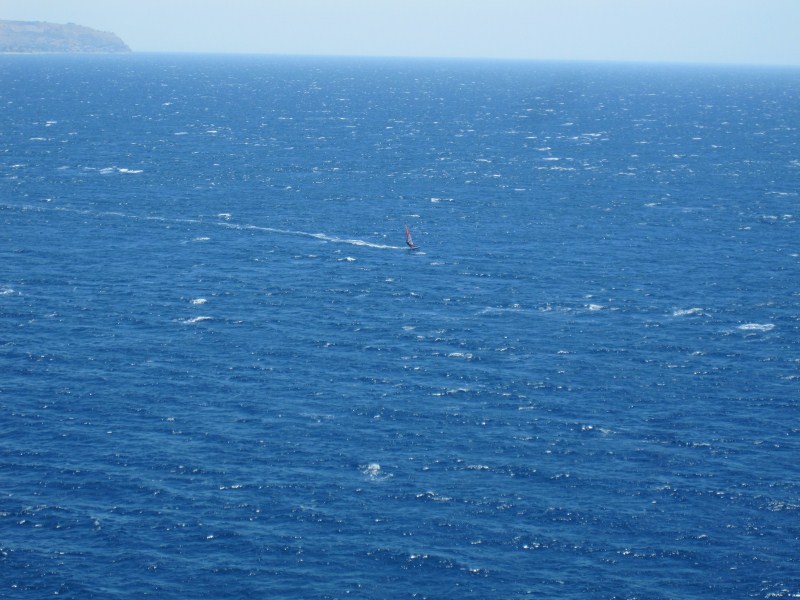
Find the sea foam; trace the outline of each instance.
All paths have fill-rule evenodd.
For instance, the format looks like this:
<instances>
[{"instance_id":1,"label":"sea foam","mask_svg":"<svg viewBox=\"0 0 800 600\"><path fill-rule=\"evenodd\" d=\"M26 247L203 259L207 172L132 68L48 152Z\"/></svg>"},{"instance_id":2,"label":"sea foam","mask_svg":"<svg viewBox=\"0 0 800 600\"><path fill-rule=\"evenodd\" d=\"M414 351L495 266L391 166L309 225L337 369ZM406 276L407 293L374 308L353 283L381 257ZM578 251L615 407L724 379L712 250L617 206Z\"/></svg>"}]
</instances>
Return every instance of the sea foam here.
<instances>
[{"instance_id":1,"label":"sea foam","mask_svg":"<svg viewBox=\"0 0 800 600\"><path fill-rule=\"evenodd\" d=\"M771 323L748 323L740 325L737 329L744 331L759 331L764 332L773 330L775 328L775 324Z\"/></svg>"}]
</instances>

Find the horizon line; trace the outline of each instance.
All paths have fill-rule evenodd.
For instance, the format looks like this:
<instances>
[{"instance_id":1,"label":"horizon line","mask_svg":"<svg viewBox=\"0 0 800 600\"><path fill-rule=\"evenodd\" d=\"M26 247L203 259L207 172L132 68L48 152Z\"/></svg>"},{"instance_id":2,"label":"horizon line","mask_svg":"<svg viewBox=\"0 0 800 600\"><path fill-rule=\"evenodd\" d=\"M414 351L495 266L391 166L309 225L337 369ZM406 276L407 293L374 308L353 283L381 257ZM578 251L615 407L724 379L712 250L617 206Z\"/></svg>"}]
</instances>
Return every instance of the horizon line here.
<instances>
[{"instance_id":1,"label":"horizon line","mask_svg":"<svg viewBox=\"0 0 800 600\"><path fill-rule=\"evenodd\" d=\"M0 51L0 55L81 55L86 56L107 55L117 55L128 56L136 54L236 56L283 58L307 58L409 60L472 61L489 62L521 62L591 64L610 64L705 67L755 67L800 69L800 64L795 63L763 62L758 61L750 62L677 59L586 58L521 57L509 56L443 55L368 54L283 52L223 50L139 50L131 49L127 52L4 52Z\"/></svg>"}]
</instances>

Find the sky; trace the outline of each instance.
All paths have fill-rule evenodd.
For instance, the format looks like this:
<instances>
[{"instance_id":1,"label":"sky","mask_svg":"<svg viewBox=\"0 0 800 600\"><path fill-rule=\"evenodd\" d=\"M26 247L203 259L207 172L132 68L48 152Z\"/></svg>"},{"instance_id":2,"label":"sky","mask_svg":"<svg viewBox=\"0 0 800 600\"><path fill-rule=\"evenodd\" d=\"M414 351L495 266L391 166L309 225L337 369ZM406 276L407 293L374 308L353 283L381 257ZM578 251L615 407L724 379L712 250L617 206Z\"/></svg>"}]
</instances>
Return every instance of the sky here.
<instances>
[{"instance_id":1,"label":"sky","mask_svg":"<svg viewBox=\"0 0 800 600\"><path fill-rule=\"evenodd\" d=\"M134 51L383 56L473 57L518 59L800 65L800 0L0 0L0 19L74 23L118 34Z\"/></svg>"}]
</instances>

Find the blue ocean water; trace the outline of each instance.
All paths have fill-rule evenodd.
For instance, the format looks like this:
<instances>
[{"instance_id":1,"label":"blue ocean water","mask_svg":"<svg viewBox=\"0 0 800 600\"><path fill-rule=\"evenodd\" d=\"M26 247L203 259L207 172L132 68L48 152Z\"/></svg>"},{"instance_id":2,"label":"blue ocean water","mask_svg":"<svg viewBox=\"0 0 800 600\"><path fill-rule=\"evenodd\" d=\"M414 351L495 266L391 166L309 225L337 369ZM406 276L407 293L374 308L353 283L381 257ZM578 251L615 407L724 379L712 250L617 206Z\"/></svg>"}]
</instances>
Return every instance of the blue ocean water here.
<instances>
[{"instance_id":1,"label":"blue ocean water","mask_svg":"<svg viewBox=\"0 0 800 600\"><path fill-rule=\"evenodd\" d=\"M800 598L800 137L800 70L515 62L136 55L126 56L1 56L0 71L0 596L11 598ZM406 223L420 250L404 248Z\"/></svg>"}]
</instances>

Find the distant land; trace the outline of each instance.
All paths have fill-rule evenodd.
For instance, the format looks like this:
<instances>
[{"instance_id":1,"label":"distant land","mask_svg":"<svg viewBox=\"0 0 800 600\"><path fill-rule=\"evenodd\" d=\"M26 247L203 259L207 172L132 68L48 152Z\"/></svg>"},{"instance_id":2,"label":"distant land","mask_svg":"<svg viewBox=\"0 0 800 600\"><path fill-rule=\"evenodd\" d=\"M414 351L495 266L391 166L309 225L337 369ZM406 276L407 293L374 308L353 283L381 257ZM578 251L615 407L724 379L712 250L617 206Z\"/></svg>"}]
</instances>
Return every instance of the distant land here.
<instances>
[{"instance_id":1,"label":"distant land","mask_svg":"<svg viewBox=\"0 0 800 600\"><path fill-rule=\"evenodd\" d=\"M64 25L45 22L35 22L0 20L0 53L106 53L131 52L130 48L114 33L100 31L71 23Z\"/></svg>"}]
</instances>

